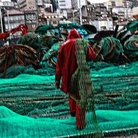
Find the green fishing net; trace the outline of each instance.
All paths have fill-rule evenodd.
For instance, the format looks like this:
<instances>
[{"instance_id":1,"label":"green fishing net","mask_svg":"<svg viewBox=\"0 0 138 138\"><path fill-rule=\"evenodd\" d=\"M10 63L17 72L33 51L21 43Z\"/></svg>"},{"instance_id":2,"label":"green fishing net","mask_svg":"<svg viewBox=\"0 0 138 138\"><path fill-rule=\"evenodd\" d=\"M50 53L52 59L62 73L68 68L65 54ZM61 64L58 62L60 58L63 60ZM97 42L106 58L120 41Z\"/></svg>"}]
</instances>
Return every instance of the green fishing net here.
<instances>
[{"instance_id":1,"label":"green fishing net","mask_svg":"<svg viewBox=\"0 0 138 138\"><path fill-rule=\"evenodd\" d=\"M48 34L47 33L48 31L54 29L54 26L52 25L41 25L37 27L35 31L35 33L42 35Z\"/></svg>"},{"instance_id":2,"label":"green fishing net","mask_svg":"<svg viewBox=\"0 0 138 138\"><path fill-rule=\"evenodd\" d=\"M118 62L120 55L120 54L124 52L123 46L122 45L119 40L111 36L112 37L108 37L102 38L101 42L100 40L98 45L102 48L100 49L102 49L100 53L103 55L103 59L105 62L116 63Z\"/></svg>"},{"instance_id":3,"label":"green fishing net","mask_svg":"<svg viewBox=\"0 0 138 138\"><path fill-rule=\"evenodd\" d=\"M87 137L94 138L99 129L95 127L95 123L93 121L93 116L91 110L88 110L90 106L89 104L86 115L86 127L82 130L77 130L75 126L75 118L70 116L69 111L68 100L68 96L59 90L55 89L54 83L55 79L54 75L56 70L53 68L49 68L48 66L43 69L33 70L31 66L27 67L23 70L19 65L15 72L19 69L22 71L15 77L0 79L0 137L3 138L56 138L60 137L64 138L71 137ZM102 62L91 62L89 65L91 69L90 70L91 78L94 92L95 104L95 110L97 122L104 135L104 137L116 137L121 135L125 137L131 135L137 138L138 128L138 120L137 116L138 112L138 103L137 105L138 94L137 77L138 71L137 72L138 62L133 62L129 64L117 66L110 64Z\"/></svg>"},{"instance_id":4,"label":"green fishing net","mask_svg":"<svg viewBox=\"0 0 138 138\"><path fill-rule=\"evenodd\" d=\"M135 61L133 60L137 60L138 56L137 58L138 52L138 35L134 35L132 36L127 40L126 41L124 44L124 48L126 55L130 58L128 59Z\"/></svg>"},{"instance_id":5,"label":"green fishing net","mask_svg":"<svg viewBox=\"0 0 138 138\"><path fill-rule=\"evenodd\" d=\"M124 52L136 56L135 52L137 52L137 37L134 36L134 38L130 38L124 45L126 49L124 49L118 39L112 38L113 37L103 39L99 44L102 48L101 52L105 60L106 61L110 58L110 62L98 61L99 62L89 62L88 64L90 68L90 78L92 82L93 93L94 97L89 97L88 102L86 116L86 127L82 130L77 130L75 124L76 119L70 115L68 103L68 96L58 89L55 88L55 68L51 68L46 61L44 67L36 70L31 66L24 67L19 65L13 66L7 69L4 80L2 77L0 80L0 138L65 138L70 137L75 138L82 137L82 138L113 137L115 138L119 136L126 137L132 137L137 138L138 130L138 116L137 118L138 110L138 69L138 62L132 62L121 65L117 65L112 64L113 60L115 62L119 60L119 55ZM28 43L36 48L40 47L40 43L38 35L32 34L27 35L21 38L18 42L19 43L23 42L28 44ZM60 42L55 44L52 48L53 51L59 48ZM44 42L53 42L46 40L50 37L46 37ZM92 98L94 99L94 111L92 102L93 104ZM82 31L79 25L77 29L80 29ZM32 39L32 41L27 41L28 39Z\"/></svg>"},{"instance_id":6,"label":"green fishing net","mask_svg":"<svg viewBox=\"0 0 138 138\"><path fill-rule=\"evenodd\" d=\"M123 44L125 40L126 41L129 37L127 36L135 34L138 29L138 20L134 20L134 21L129 22L119 30L118 31L116 35L116 39L117 38L122 41Z\"/></svg>"}]
</instances>

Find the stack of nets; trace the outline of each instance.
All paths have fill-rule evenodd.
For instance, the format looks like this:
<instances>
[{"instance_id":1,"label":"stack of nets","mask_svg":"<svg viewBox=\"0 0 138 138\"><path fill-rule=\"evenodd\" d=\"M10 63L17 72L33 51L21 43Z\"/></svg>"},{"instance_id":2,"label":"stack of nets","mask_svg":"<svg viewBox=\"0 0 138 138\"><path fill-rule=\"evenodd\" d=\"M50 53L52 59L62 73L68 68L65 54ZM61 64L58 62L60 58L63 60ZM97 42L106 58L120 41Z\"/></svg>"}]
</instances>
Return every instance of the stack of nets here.
<instances>
[{"instance_id":1,"label":"stack of nets","mask_svg":"<svg viewBox=\"0 0 138 138\"><path fill-rule=\"evenodd\" d=\"M21 137L31 137L29 138L38 137L46 138L71 137L86 137L95 138L95 134L98 132L94 125L93 119L94 119L91 111L92 110L87 110L86 116L86 128L80 131L76 129L75 122L75 118L70 116L68 102L68 96L59 90L55 89L54 83L55 81L54 70L49 74L50 67L44 70L40 70L34 74L24 73L17 76L17 77L5 79L0 79L0 127L0 137L12 138ZM106 63L98 62L93 64L93 68L90 70L94 93L95 105L95 110L97 122L101 129L105 137L113 136L116 137L121 135L124 136L129 136L133 134L135 137L138 133L138 121L137 117L138 111L138 106L137 102L138 96L138 88L137 84L138 72L137 73L138 62L133 63L120 66L116 66ZM88 105L89 109L90 109L91 105Z\"/></svg>"}]
</instances>

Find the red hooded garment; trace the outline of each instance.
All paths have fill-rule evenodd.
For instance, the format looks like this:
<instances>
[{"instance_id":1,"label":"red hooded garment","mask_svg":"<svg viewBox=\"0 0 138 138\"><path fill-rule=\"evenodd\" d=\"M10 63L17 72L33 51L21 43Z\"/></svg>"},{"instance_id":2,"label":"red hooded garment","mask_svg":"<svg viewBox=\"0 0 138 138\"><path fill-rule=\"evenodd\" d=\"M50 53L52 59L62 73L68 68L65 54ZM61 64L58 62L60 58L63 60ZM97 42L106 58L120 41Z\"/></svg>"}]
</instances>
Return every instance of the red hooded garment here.
<instances>
[{"instance_id":1,"label":"red hooded garment","mask_svg":"<svg viewBox=\"0 0 138 138\"><path fill-rule=\"evenodd\" d=\"M56 66L56 71L55 80L56 82L60 82L61 78L62 78L61 86L61 90L66 93L69 93L69 86L71 78L73 74L76 70L77 68L77 64L75 52L75 42L77 38L82 38L80 34L74 29L71 29L68 35L67 40L68 41L66 41L62 44L61 45L59 50L58 53L57 61ZM86 60L89 61L93 60L96 56L94 51L93 50L90 46L88 46L87 51L87 53Z\"/></svg>"}]
</instances>

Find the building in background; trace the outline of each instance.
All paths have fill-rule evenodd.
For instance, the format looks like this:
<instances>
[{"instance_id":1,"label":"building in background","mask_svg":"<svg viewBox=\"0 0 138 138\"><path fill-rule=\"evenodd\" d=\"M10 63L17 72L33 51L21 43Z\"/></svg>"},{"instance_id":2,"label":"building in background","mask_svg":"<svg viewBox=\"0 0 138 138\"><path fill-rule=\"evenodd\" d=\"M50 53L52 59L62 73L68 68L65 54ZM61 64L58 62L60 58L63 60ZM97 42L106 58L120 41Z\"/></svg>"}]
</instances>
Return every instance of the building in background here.
<instances>
[{"instance_id":1,"label":"building in background","mask_svg":"<svg viewBox=\"0 0 138 138\"><path fill-rule=\"evenodd\" d=\"M55 4L53 5L51 1L52 0L37 0L36 3L38 11L38 12L45 11L50 12L54 12L55 8Z\"/></svg>"},{"instance_id":2,"label":"building in background","mask_svg":"<svg viewBox=\"0 0 138 138\"><path fill-rule=\"evenodd\" d=\"M95 3L91 3L86 0L17 0L19 1L13 0L14 5L15 3L14 9L19 10L24 13L25 24L27 24L29 31L32 31L33 33L37 26L41 25L42 24L51 24L55 26L61 21L64 22L69 22L67 21L73 22L71 21L76 22L80 24L91 24L95 25L98 29L99 30L109 29L114 28L113 26L122 23L126 23L133 18L131 14L132 8L137 5L138 1L138 0L110 0L106 2L102 3L96 3L96 1L93 2ZM114 22L113 17L114 15L117 16L117 20ZM5 3L5 6L9 4ZM112 25L112 21L114 25L112 26ZM5 29L7 28L6 26Z\"/></svg>"},{"instance_id":3,"label":"building in background","mask_svg":"<svg viewBox=\"0 0 138 138\"><path fill-rule=\"evenodd\" d=\"M3 17L3 13L5 13L5 12L9 13L9 10L13 9L14 5L14 3L10 1L0 1L0 20L1 24L0 22L1 28L1 32L3 33L4 32L4 28Z\"/></svg>"},{"instance_id":4,"label":"building in background","mask_svg":"<svg viewBox=\"0 0 138 138\"><path fill-rule=\"evenodd\" d=\"M57 0L37 0L38 12L38 20L39 18L38 23L38 25L48 24L46 25L52 24L53 26L57 26L59 22L60 18L59 20L59 16L57 12L56 13L57 7Z\"/></svg>"},{"instance_id":5,"label":"building in background","mask_svg":"<svg viewBox=\"0 0 138 138\"><path fill-rule=\"evenodd\" d=\"M71 0L58 0L58 8L61 10L63 10L66 9L64 10L72 8L72 5Z\"/></svg>"},{"instance_id":6,"label":"building in background","mask_svg":"<svg viewBox=\"0 0 138 138\"><path fill-rule=\"evenodd\" d=\"M60 19L58 14L56 13L42 13L38 15L40 16L39 17L38 24L40 25L44 25L44 24L56 26L60 23Z\"/></svg>"},{"instance_id":7,"label":"building in background","mask_svg":"<svg viewBox=\"0 0 138 138\"><path fill-rule=\"evenodd\" d=\"M72 5L71 0L58 0L58 8L57 13L58 13L61 20L67 20L68 18L68 11L69 13L72 12Z\"/></svg>"},{"instance_id":8,"label":"building in background","mask_svg":"<svg viewBox=\"0 0 138 138\"><path fill-rule=\"evenodd\" d=\"M19 10L23 11L27 10L31 11L29 10L37 10L37 8L36 1L34 0L20 0L16 3L18 3L19 9Z\"/></svg>"},{"instance_id":9,"label":"building in background","mask_svg":"<svg viewBox=\"0 0 138 138\"><path fill-rule=\"evenodd\" d=\"M18 11L13 9L11 10L10 10L6 12L5 13L3 16L4 27L3 25L4 29L4 32L8 31L17 27L21 24L25 24L25 21L24 12ZM15 34L11 34L10 36L11 38L20 37L21 33L21 31L17 31Z\"/></svg>"},{"instance_id":10,"label":"building in background","mask_svg":"<svg viewBox=\"0 0 138 138\"><path fill-rule=\"evenodd\" d=\"M30 32L34 32L38 25L38 11L37 4L35 0L20 0L19 2L18 0L19 9L24 12L25 19L25 23L28 27L28 31Z\"/></svg>"}]
</instances>

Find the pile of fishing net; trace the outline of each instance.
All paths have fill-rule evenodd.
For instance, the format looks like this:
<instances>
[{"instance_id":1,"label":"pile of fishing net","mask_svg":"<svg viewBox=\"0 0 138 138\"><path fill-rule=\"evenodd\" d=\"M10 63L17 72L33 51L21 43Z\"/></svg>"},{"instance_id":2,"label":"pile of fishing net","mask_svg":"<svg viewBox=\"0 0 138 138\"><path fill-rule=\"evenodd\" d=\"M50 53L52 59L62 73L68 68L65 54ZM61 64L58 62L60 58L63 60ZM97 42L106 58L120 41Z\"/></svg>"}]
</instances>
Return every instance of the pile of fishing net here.
<instances>
[{"instance_id":1,"label":"pile of fishing net","mask_svg":"<svg viewBox=\"0 0 138 138\"><path fill-rule=\"evenodd\" d=\"M9 138L23 137L36 138L40 137L41 138L65 138L69 137L73 138L82 137L87 137L94 138L96 137L92 134L95 133L94 125L91 121L90 123L91 117L91 113L87 113L87 117L86 115L87 121L87 125L85 129L81 131L76 130L74 123L75 122L75 118L67 117L69 116L58 118L53 118L49 117L43 118L31 118L27 116L24 116L17 114L14 112L5 107L1 106L0 109L1 114L0 117L0 125L3 127L0 127L0 136L4 138L4 137ZM137 136L138 135L132 133L137 132L138 121L136 117L138 113L138 111L117 111L107 110L109 111L103 110L96 111L98 112L96 112L99 124L102 129L103 132L105 132L105 137L115 135L121 135L122 137L126 137L128 136L136 138ZM111 135L108 134L110 133ZM130 135L133 134L132 136Z\"/></svg>"},{"instance_id":2,"label":"pile of fishing net","mask_svg":"<svg viewBox=\"0 0 138 138\"><path fill-rule=\"evenodd\" d=\"M16 65L9 67L7 70L4 78L13 78L21 74L28 74L32 75L30 74L43 75L54 75L54 70L56 69L52 68L51 67L50 69L48 64L45 64L45 68L40 68L36 70L37 69L33 69L35 68L31 65L26 66ZM3 74L2 72L0 75L0 78L2 78Z\"/></svg>"},{"instance_id":3,"label":"pile of fishing net","mask_svg":"<svg viewBox=\"0 0 138 138\"><path fill-rule=\"evenodd\" d=\"M137 55L137 35L133 35L126 41L122 44L122 39L117 39L120 37L106 37L97 43L99 49L98 54L101 60L88 63L90 70L90 75L92 82L95 104L94 111L93 108L91 96L88 100L86 119L86 127L80 131L76 129L75 122L75 118L70 116L68 102L68 96L55 87L55 66L50 67L51 63L56 63L56 54L49 60L47 60L41 68L34 69L32 65L23 66L17 65L10 66L5 73L5 79L1 78L0 81L0 127L0 137L5 138L14 138L23 137L36 138L40 137L45 138L55 138L60 137L64 138L69 137L91 137L95 138L97 137L126 136L138 137L138 121L137 117L138 111L138 81L138 73L137 66L138 68ZM37 34L28 34L21 38L18 43L23 43L39 50L40 47L48 47L45 59L48 55L50 57L53 52L57 51L60 45L60 42L54 42L50 39L46 39L51 37L47 36L44 38ZM127 61L131 61L123 64L119 64L120 58L124 54L126 57ZM50 41L49 46L44 44ZM66 25L67 28L71 28L71 26ZM46 28L47 30L54 28ZM82 31L78 25L77 27ZM23 61L24 57L20 60ZM23 50L19 51L23 53ZM39 32L39 27L37 33Z\"/></svg>"},{"instance_id":4,"label":"pile of fishing net","mask_svg":"<svg viewBox=\"0 0 138 138\"><path fill-rule=\"evenodd\" d=\"M96 61L102 61L110 63L121 64L127 63L129 62L136 61L137 59L136 53L137 49L137 32L136 34L138 21L137 20L132 22L131 22L124 26L122 29L115 33L115 31L105 31L97 32L96 28L93 26L89 25L85 25L81 26L76 23L62 23L55 27L51 25L42 25L38 27L37 28L34 34L27 34L18 40L18 44L21 44L30 46L36 50L40 61L43 65L43 61L49 62L48 63L50 67L55 67L56 58L57 54L54 54L59 51L58 50L60 46L60 44L64 42L62 38L61 37L60 31L65 30L69 31L70 29L75 28L83 37L84 38L88 40L89 44L93 47L93 44L97 43L97 45L101 47L100 48L97 55ZM97 33L96 36L92 39L88 39L88 35L93 33ZM54 52L53 51L54 48Z\"/></svg>"},{"instance_id":5,"label":"pile of fishing net","mask_svg":"<svg viewBox=\"0 0 138 138\"><path fill-rule=\"evenodd\" d=\"M129 63L133 61L137 61L138 59L138 54L137 50L138 52L138 46L137 48L138 42L138 35L133 35L127 40L126 40L124 44L121 43L119 39L112 37L108 37L102 38L102 40L98 42L98 45L100 48L98 52L99 52L97 58L97 60L101 60L100 59L105 62L111 63L122 64Z\"/></svg>"},{"instance_id":6,"label":"pile of fishing net","mask_svg":"<svg viewBox=\"0 0 138 138\"><path fill-rule=\"evenodd\" d=\"M49 30L55 29L56 28L52 25L41 25L37 27L35 31L36 34L44 35L48 33Z\"/></svg>"},{"instance_id":7,"label":"pile of fishing net","mask_svg":"<svg viewBox=\"0 0 138 138\"><path fill-rule=\"evenodd\" d=\"M137 61L138 59L138 35L134 35L132 36L127 40L125 41L124 46L124 50L127 57L132 61Z\"/></svg>"},{"instance_id":8,"label":"pile of fishing net","mask_svg":"<svg viewBox=\"0 0 138 138\"><path fill-rule=\"evenodd\" d=\"M86 36L89 34L97 31L95 27L93 26L88 25L90 26L82 26L75 22L76 23L72 22L74 23L61 23L54 27L55 26L49 25L42 25L37 27L35 31L36 34L45 35L45 34L50 35L55 35L60 36L60 32L63 30L67 30L68 32L73 28L75 28L81 35L85 37ZM91 30L88 30L89 27Z\"/></svg>"},{"instance_id":9,"label":"pile of fishing net","mask_svg":"<svg viewBox=\"0 0 138 138\"><path fill-rule=\"evenodd\" d=\"M70 116L68 102L68 96L59 90L55 88L55 78L54 74L55 70L47 67L42 74L42 69L39 73L33 74L27 72L21 74L14 78L0 79L0 127L0 133L0 137L13 138L20 137L28 137L32 138L36 137L44 137L49 138L56 137L73 137L84 136L95 137L99 135L104 135L104 137L124 135L122 136L129 136L131 135L136 136L138 133L138 121L137 117L138 109L137 103L138 95L138 89L137 85L138 71L137 73L138 62L131 62L133 63L117 66L111 64L103 62L90 62L91 72L91 78L94 92L95 96L95 108L96 118L94 118L92 110L91 104L88 104L87 108L86 119L86 128L80 131L76 130L75 123L75 118ZM91 99L89 99L89 103L91 103ZM30 70L32 69L30 66Z\"/></svg>"},{"instance_id":10,"label":"pile of fishing net","mask_svg":"<svg viewBox=\"0 0 138 138\"><path fill-rule=\"evenodd\" d=\"M20 44L27 45L35 49L36 50L43 49L47 51L54 43L59 41L59 37L57 37L49 36L45 34L46 35L42 35L31 33L29 33L25 35L19 39L17 43Z\"/></svg>"}]
</instances>

